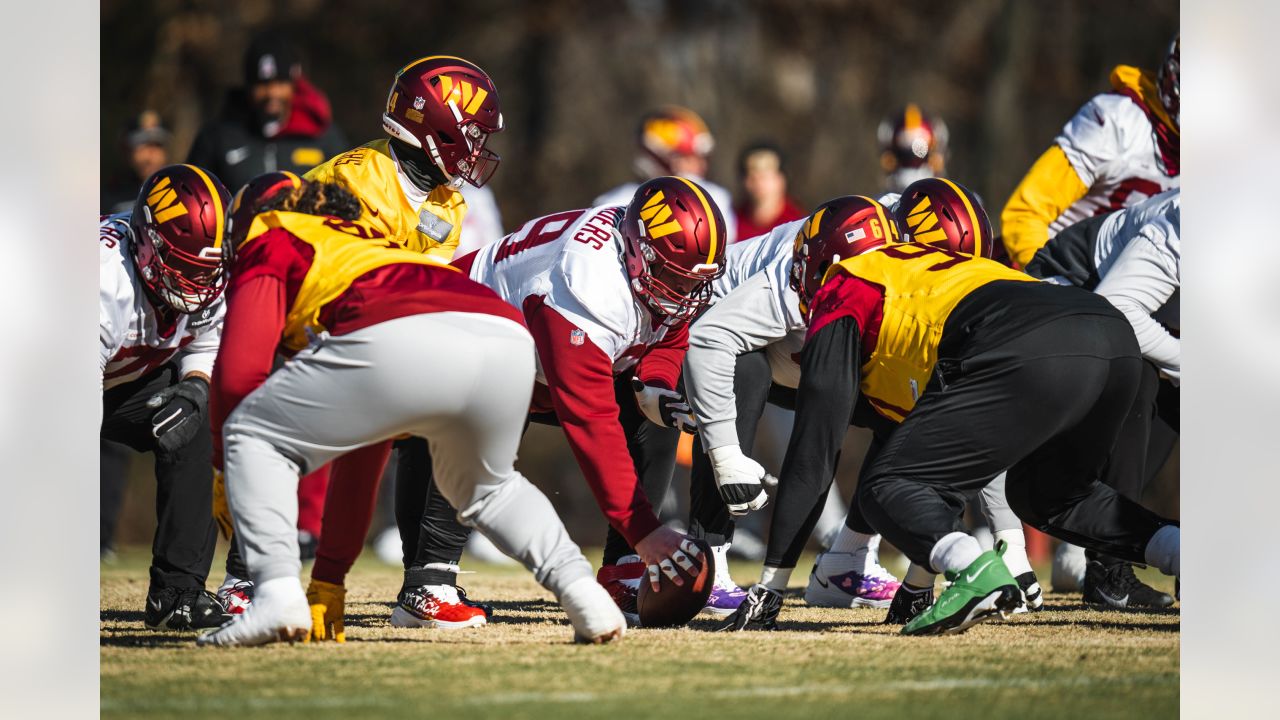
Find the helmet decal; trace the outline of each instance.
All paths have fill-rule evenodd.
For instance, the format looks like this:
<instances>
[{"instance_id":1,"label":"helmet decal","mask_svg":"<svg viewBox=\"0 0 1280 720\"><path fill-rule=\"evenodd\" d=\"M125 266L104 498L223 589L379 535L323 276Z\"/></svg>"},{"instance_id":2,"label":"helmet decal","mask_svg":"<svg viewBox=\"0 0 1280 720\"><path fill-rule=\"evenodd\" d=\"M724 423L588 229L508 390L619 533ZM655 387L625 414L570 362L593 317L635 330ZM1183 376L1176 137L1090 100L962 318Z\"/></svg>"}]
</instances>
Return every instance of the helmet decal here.
<instances>
[{"instance_id":1,"label":"helmet decal","mask_svg":"<svg viewBox=\"0 0 1280 720\"><path fill-rule=\"evenodd\" d=\"M186 207L181 203L169 177L165 176L160 179L147 195L146 205L154 223L160 224L188 214Z\"/></svg>"}]
</instances>

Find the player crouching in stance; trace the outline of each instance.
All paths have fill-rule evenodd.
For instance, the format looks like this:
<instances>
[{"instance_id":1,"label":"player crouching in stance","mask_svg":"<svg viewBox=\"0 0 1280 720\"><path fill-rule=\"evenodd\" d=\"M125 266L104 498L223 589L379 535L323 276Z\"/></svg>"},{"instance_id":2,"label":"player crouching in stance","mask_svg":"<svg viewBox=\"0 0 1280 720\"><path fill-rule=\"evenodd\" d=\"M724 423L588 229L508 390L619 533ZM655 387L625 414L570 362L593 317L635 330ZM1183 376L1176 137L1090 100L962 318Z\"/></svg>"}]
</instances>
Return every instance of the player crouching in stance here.
<instances>
[{"instance_id":1,"label":"player crouching in stance","mask_svg":"<svg viewBox=\"0 0 1280 720\"><path fill-rule=\"evenodd\" d=\"M199 639L200 645L253 645L306 638L312 626L312 609L299 581L296 487L301 474L352 451L407 433L425 437L431 446L438 487L467 524L480 528L496 545L525 564L561 602L580 641L603 642L622 636L626 624L577 546L570 539L548 500L512 467L535 377L534 345L518 313L491 292L429 256L400 249L374 228L358 223L360 202L340 185L312 182L272 194L264 204L243 198L257 214L247 228L233 226L227 341L215 371L213 426L223 439L227 492L237 535L257 589L254 603L235 620ZM444 363L454 370L448 377L422 377L421 368ZM268 378L276 346L293 358ZM326 595L341 618L341 587ZM375 491L377 475L368 477L369 494Z\"/></svg>"},{"instance_id":2,"label":"player crouching in stance","mask_svg":"<svg viewBox=\"0 0 1280 720\"><path fill-rule=\"evenodd\" d=\"M964 496L1007 468L1007 500L1021 519L1047 533L1176 575L1179 567L1179 527L1123 497L1100 481L1113 453L1144 449L1116 445L1126 422L1143 422L1142 414L1131 413L1142 362L1136 340L1123 315L1103 299L1086 291L1041 283L987 259L916 244L892 245L851 256L841 222L846 197L821 205L808 232L797 237L793 278L810 322L802 357L796 428L783 469L806 449L822 451L819 465L832 465L859 393L878 410L902 418L860 479L857 500L870 523L915 563L945 574L953 583L936 602L902 629L908 635L960 632L994 614L1011 612L1021 601L1018 584L1002 560L1003 543L984 553L974 538L960 531ZM764 612L780 606L780 597L759 599L752 595Z\"/></svg>"},{"instance_id":3,"label":"player crouching in stance","mask_svg":"<svg viewBox=\"0 0 1280 720\"><path fill-rule=\"evenodd\" d=\"M181 630L217 627L229 618L221 604L204 588L215 550L216 532L211 511L212 495L211 442L206 413L210 376L218 350L224 312L221 295L226 281L222 256L224 215L229 200L225 188L214 176L192 165L172 165L158 170L144 183L131 213L102 217L100 224L100 365L103 393L102 437L129 445L139 452L154 452L157 487L157 521L144 619L147 628Z\"/></svg>"},{"instance_id":4,"label":"player crouching in stance","mask_svg":"<svg viewBox=\"0 0 1280 720\"><path fill-rule=\"evenodd\" d=\"M646 574L656 592L661 571L681 585L676 566L689 569L700 551L690 540L660 523L650 502L664 497L674 469L674 453L660 431L675 426L691 432L694 424L677 386L688 341L689 323L709 304L713 282L723 271L725 238L722 214L699 185L682 177L659 177L641 184L628 204L562 212L533 220L500 242L454 262L522 312L537 344L538 382L531 407L533 418L560 424L610 527L599 578L632 622L638 621L636 601L639 584Z\"/></svg>"}]
</instances>

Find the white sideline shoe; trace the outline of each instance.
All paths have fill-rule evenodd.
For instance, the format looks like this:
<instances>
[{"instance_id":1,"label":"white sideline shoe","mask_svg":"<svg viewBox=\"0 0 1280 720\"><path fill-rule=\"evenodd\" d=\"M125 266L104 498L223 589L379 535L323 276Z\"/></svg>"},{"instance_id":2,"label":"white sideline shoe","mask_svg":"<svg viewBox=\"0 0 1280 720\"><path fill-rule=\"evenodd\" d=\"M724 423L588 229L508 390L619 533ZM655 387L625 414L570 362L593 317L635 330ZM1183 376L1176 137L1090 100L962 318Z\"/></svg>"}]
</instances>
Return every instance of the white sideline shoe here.
<instances>
[{"instance_id":1,"label":"white sideline shoe","mask_svg":"<svg viewBox=\"0 0 1280 720\"><path fill-rule=\"evenodd\" d=\"M299 581L293 577L284 577L270 580L257 584L254 600L244 612L219 628L197 637L197 646L253 646L283 641L292 642L306 639L311 629L311 616L309 603Z\"/></svg>"}]
</instances>

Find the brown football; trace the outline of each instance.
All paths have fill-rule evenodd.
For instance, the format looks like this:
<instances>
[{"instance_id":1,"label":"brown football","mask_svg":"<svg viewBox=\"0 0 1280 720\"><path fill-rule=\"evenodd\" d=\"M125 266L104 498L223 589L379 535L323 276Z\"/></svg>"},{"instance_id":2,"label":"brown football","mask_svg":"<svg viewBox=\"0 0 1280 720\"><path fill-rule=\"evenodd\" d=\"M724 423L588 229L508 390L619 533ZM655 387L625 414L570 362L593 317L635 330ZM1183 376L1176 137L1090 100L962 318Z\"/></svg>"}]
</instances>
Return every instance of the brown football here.
<instances>
[{"instance_id":1,"label":"brown football","mask_svg":"<svg viewBox=\"0 0 1280 720\"><path fill-rule=\"evenodd\" d=\"M714 558L709 545L704 539L692 540L703 553L694 559L696 575L691 575L677 566L677 571L684 580L683 586L677 586L664 574L660 573L660 590L656 592L652 590L647 573L641 579L637 600L637 606L641 627L651 628L684 626L704 608L712 590L715 576Z\"/></svg>"}]
</instances>

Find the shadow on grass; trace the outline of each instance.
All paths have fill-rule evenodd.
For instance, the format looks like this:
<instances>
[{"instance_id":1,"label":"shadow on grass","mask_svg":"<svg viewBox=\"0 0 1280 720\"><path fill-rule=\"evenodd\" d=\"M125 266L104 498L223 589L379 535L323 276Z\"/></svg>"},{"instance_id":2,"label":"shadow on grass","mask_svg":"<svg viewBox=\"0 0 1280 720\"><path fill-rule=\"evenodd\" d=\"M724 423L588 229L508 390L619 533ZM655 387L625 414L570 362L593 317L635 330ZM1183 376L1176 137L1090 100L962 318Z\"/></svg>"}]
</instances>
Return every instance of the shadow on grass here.
<instances>
[{"instance_id":1,"label":"shadow on grass","mask_svg":"<svg viewBox=\"0 0 1280 720\"><path fill-rule=\"evenodd\" d=\"M100 646L105 647L167 648L173 648L189 646L194 647L197 634L193 632L180 633L176 632L143 631L108 631L100 636Z\"/></svg>"}]
</instances>

